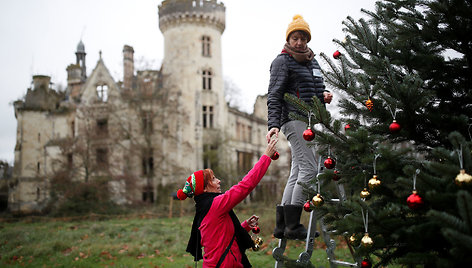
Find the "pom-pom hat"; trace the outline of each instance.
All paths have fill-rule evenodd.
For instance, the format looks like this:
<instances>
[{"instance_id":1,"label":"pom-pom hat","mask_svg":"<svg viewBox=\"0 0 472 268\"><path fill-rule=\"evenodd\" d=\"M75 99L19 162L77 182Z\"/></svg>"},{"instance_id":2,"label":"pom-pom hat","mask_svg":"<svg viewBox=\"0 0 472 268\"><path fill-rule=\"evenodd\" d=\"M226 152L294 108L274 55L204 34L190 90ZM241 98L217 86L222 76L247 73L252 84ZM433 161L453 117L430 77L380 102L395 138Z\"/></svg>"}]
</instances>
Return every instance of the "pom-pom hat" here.
<instances>
[{"instance_id":1,"label":"pom-pom hat","mask_svg":"<svg viewBox=\"0 0 472 268\"><path fill-rule=\"evenodd\" d=\"M183 188L184 189L179 189L177 192L177 196L180 200L184 200L188 197L192 197L203 193L204 191L204 170L200 170L195 172L190 176L188 177Z\"/></svg>"},{"instance_id":2,"label":"pom-pom hat","mask_svg":"<svg viewBox=\"0 0 472 268\"><path fill-rule=\"evenodd\" d=\"M309 42L311 39L311 34L310 30L309 25L303 18L302 16L297 14L293 17L293 21L289 24L286 33L286 41L288 41L289 37L289 36L292 32L301 30L302 31L306 32L308 36L307 42Z\"/></svg>"}]
</instances>

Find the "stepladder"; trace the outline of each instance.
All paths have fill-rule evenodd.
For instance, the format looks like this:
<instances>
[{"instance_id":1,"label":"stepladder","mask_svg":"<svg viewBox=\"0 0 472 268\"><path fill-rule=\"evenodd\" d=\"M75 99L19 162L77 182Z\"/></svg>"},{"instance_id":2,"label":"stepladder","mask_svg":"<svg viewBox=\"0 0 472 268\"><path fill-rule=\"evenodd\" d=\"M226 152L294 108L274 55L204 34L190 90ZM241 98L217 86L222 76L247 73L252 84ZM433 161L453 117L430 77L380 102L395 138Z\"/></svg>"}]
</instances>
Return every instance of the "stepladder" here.
<instances>
[{"instance_id":1,"label":"stepladder","mask_svg":"<svg viewBox=\"0 0 472 268\"><path fill-rule=\"evenodd\" d=\"M299 254L298 259L294 260L284 256L284 253L288 242L286 238L279 239L278 246L273 249L272 255L275 260L275 268L290 267L317 267L311 263L311 259L315 244L315 240L319 235L317 225L319 221L321 234L323 241L326 246L326 253L330 268L334 268L339 266L348 267L359 267L360 261L358 260L351 262L337 260L335 255L336 243L335 239L332 238L334 231L330 231L316 210L312 210L310 214L307 232L307 236L305 242L305 250ZM334 181L338 198L329 200L326 202L344 202L346 198L345 192L343 184ZM349 243L347 244L354 260L354 252Z\"/></svg>"}]
</instances>

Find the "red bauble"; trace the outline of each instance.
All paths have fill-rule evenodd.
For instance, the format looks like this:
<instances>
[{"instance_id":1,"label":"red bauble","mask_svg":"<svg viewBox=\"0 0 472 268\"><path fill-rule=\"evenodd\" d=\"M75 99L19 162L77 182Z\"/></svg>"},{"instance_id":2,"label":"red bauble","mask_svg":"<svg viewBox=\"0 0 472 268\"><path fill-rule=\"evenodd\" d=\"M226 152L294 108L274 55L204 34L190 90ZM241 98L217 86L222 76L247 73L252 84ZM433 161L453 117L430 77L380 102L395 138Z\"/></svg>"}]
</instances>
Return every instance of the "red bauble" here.
<instances>
[{"instance_id":1,"label":"red bauble","mask_svg":"<svg viewBox=\"0 0 472 268\"><path fill-rule=\"evenodd\" d=\"M364 259L361 263L361 267L364 268L370 268L372 267L372 263L367 259Z\"/></svg>"},{"instance_id":2,"label":"red bauble","mask_svg":"<svg viewBox=\"0 0 472 268\"><path fill-rule=\"evenodd\" d=\"M273 160L277 160L279 158L279 154L277 151L272 155L271 159Z\"/></svg>"},{"instance_id":3,"label":"red bauble","mask_svg":"<svg viewBox=\"0 0 472 268\"><path fill-rule=\"evenodd\" d=\"M311 202L308 200L304 205L304 209L306 212L310 212L312 211L311 206Z\"/></svg>"},{"instance_id":4,"label":"red bauble","mask_svg":"<svg viewBox=\"0 0 472 268\"><path fill-rule=\"evenodd\" d=\"M309 126L303 133L303 138L307 141L311 141L315 138L315 134L311 129Z\"/></svg>"},{"instance_id":5,"label":"red bauble","mask_svg":"<svg viewBox=\"0 0 472 268\"><path fill-rule=\"evenodd\" d=\"M346 130L344 131L348 131L351 127L350 124L346 124L344 128Z\"/></svg>"},{"instance_id":6,"label":"red bauble","mask_svg":"<svg viewBox=\"0 0 472 268\"><path fill-rule=\"evenodd\" d=\"M407 198L407 204L410 209L415 210L422 208L424 204L424 201L422 197L417 194L417 191L414 190L411 195Z\"/></svg>"},{"instance_id":7,"label":"red bauble","mask_svg":"<svg viewBox=\"0 0 472 268\"><path fill-rule=\"evenodd\" d=\"M335 170L334 169L334 173L332 179L333 181L337 181L340 180L341 176L340 178L339 171Z\"/></svg>"},{"instance_id":8,"label":"red bauble","mask_svg":"<svg viewBox=\"0 0 472 268\"><path fill-rule=\"evenodd\" d=\"M336 50L333 54L333 58L336 59L337 59L342 55L340 51L338 50Z\"/></svg>"},{"instance_id":9,"label":"red bauble","mask_svg":"<svg viewBox=\"0 0 472 268\"><path fill-rule=\"evenodd\" d=\"M252 231L255 235L256 234L260 233L260 227L256 226L253 228L252 227Z\"/></svg>"},{"instance_id":10,"label":"red bauble","mask_svg":"<svg viewBox=\"0 0 472 268\"><path fill-rule=\"evenodd\" d=\"M395 133L399 131L400 131L401 127L400 124L397 123L396 120L392 120L394 121L390 124L389 129L391 133Z\"/></svg>"},{"instance_id":11,"label":"red bauble","mask_svg":"<svg viewBox=\"0 0 472 268\"><path fill-rule=\"evenodd\" d=\"M335 166L335 160L328 156L328 157L324 162L324 166L328 169L333 169Z\"/></svg>"}]
</instances>

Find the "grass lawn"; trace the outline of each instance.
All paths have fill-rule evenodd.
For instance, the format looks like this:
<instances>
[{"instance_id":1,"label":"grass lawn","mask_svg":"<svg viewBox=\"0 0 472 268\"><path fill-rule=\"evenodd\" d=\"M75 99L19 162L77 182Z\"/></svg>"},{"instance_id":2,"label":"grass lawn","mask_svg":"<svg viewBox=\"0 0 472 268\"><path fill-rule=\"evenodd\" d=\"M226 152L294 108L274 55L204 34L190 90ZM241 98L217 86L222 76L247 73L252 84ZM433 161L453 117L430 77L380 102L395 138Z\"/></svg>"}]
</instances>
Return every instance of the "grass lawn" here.
<instances>
[{"instance_id":1,"label":"grass lawn","mask_svg":"<svg viewBox=\"0 0 472 268\"><path fill-rule=\"evenodd\" d=\"M149 213L134 215L107 217L96 217L90 216L81 220L40 218L26 218L15 221L0 221L0 267L160 267L195 267L191 255L185 252L193 217L193 212L181 217L170 218ZM274 227L274 209L267 209L255 208L261 218L260 223L261 231L259 235L265 240L261 250L255 252L250 250L246 253L254 267L274 267L275 262L271 254L278 241L272 237L271 233ZM329 267L321 236L315 241L315 249L311 259L312 263L317 267ZM295 260L304 249L306 243L298 241L289 241L286 251L288 257ZM348 261L352 261L348 249L340 243L339 250L337 250L338 258ZM247 209L237 209L236 213L241 221L253 214Z\"/></svg>"}]
</instances>

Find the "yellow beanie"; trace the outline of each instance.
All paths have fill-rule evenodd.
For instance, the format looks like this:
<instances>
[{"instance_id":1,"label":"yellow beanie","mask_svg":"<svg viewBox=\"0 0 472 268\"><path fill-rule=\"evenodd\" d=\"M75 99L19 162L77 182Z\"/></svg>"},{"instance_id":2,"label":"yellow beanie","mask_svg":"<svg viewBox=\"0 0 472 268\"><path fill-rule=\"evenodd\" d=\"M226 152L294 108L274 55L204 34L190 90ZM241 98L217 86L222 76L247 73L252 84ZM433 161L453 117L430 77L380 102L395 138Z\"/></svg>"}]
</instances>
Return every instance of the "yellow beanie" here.
<instances>
[{"instance_id":1,"label":"yellow beanie","mask_svg":"<svg viewBox=\"0 0 472 268\"><path fill-rule=\"evenodd\" d=\"M311 39L311 34L310 29L308 24L303 18L301 15L295 15L293 18L293 20L288 26L286 33L286 42L287 40L288 42L289 36L292 32L300 30L306 32L308 35L308 43Z\"/></svg>"}]
</instances>

